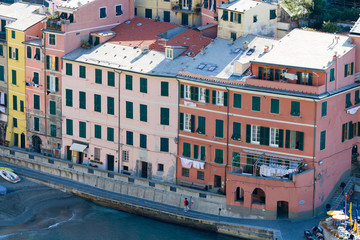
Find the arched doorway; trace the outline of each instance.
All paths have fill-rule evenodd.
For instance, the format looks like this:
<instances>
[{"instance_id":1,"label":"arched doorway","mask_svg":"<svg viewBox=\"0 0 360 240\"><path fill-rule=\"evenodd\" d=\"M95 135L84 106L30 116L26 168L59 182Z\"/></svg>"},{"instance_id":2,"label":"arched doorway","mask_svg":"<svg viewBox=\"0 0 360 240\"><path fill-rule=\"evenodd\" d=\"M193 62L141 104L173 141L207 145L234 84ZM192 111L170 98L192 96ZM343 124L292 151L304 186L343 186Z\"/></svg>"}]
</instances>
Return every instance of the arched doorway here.
<instances>
[{"instance_id":1,"label":"arched doorway","mask_svg":"<svg viewBox=\"0 0 360 240\"><path fill-rule=\"evenodd\" d=\"M235 201L242 202L244 201L244 191L241 187L237 187L235 191Z\"/></svg>"},{"instance_id":2,"label":"arched doorway","mask_svg":"<svg viewBox=\"0 0 360 240\"><path fill-rule=\"evenodd\" d=\"M25 148L25 140L26 142L25 138L25 134L23 132L21 135L21 148Z\"/></svg>"},{"instance_id":3,"label":"arched doorway","mask_svg":"<svg viewBox=\"0 0 360 240\"><path fill-rule=\"evenodd\" d=\"M260 188L255 188L252 193L251 196L252 204L264 204L265 206L266 201L265 192Z\"/></svg>"},{"instance_id":4,"label":"arched doorway","mask_svg":"<svg viewBox=\"0 0 360 240\"><path fill-rule=\"evenodd\" d=\"M32 138L32 143L33 151L39 153L41 153L41 146L42 142L41 138L35 135L33 135Z\"/></svg>"},{"instance_id":5,"label":"arched doorway","mask_svg":"<svg viewBox=\"0 0 360 240\"><path fill-rule=\"evenodd\" d=\"M278 220L280 218L288 218L288 217L289 210L288 203L287 201L278 201L277 204L277 216Z\"/></svg>"}]
</instances>

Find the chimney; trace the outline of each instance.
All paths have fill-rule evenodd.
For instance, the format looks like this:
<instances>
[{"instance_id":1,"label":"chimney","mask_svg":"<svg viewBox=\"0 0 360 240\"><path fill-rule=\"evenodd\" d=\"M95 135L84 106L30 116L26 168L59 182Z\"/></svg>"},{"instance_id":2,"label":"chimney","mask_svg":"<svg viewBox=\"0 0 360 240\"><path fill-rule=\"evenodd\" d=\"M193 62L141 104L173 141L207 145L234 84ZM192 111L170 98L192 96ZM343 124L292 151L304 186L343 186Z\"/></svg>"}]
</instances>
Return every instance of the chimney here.
<instances>
[{"instance_id":1,"label":"chimney","mask_svg":"<svg viewBox=\"0 0 360 240\"><path fill-rule=\"evenodd\" d=\"M245 50L248 49L248 44L249 44L246 40L244 43L244 48Z\"/></svg>"},{"instance_id":2,"label":"chimney","mask_svg":"<svg viewBox=\"0 0 360 240\"><path fill-rule=\"evenodd\" d=\"M337 57L337 52L334 52L333 59L333 61L336 61Z\"/></svg>"},{"instance_id":3,"label":"chimney","mask_svg":"<svg viewBox=\"0 0 360 240\"><path fill-rule=\"evenodd\" d=\"M200 50L200 54L203 55L204 55L204 48L203 46Z\"/></svg>"},{"instance_id":4,"label":"chimney","mask_svg":"<svg viewBox=\"0 0 360 240\"><path fill-rule=\"evenodd\" d=\"M264 46L264 53L268 52L269 50L269 46L265 45L267 46Z\"/></svg>"}]
</instances>

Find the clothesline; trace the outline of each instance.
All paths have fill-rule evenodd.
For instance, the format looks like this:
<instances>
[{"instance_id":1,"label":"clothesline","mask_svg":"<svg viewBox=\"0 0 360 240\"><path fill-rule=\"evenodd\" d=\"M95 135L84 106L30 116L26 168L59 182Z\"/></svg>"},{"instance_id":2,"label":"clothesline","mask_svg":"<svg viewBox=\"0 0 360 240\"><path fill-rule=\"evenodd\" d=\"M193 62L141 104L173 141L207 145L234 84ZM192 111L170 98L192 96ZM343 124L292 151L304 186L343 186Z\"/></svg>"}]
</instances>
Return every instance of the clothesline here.
<instances>
[{"instance_id":1,"label":"clothesline","mask_svg":"<svg viewBox=\"0 0 360 240\"><path fill-rule=\"evenodd\" d=\"M196 161L181 157L180 156L181 162L183 167L186 168L190 169L192 167L198 169L204 169L205 163L203 162Z\"/></svg>"}]
</instances>

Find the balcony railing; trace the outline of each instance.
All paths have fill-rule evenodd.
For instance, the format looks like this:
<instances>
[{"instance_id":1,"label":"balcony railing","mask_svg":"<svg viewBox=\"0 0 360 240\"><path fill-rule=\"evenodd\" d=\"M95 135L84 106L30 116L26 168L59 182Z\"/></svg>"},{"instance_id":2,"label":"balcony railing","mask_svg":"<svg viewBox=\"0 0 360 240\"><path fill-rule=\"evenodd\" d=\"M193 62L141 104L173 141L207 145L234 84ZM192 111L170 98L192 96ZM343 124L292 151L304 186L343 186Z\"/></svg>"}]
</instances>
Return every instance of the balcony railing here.
<instances>
[{"instance_id":1,"label":"balcony railing","mask_svg":"<svg viewBox=\"0 0 360 240\"><path fill-rule=\"evenodd\" d=\"M175 12L181 12L192 13L196 13L196 14L200 13L201 9L200 5L198 5L198 4L194 6L190 5L186 6L186 7L180 4L176 4L178 3L172 5L172 10Z\"/></svg>"}]
</instances>

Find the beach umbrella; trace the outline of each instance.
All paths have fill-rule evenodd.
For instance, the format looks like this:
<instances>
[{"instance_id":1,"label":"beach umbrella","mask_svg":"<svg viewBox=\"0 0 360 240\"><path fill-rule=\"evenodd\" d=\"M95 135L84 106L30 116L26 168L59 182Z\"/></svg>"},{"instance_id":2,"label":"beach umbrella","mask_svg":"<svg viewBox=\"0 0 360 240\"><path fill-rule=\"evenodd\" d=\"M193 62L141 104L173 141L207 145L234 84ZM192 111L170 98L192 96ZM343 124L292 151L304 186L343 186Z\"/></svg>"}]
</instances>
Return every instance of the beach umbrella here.
<instances>
[{"instance_id":1,"label":"beach umbrella","mask_svg":"<svg viewBox=\"0 0 360 240\"><path fill-rule=\"evenodd\" d=\"M336 215L340 215L344 214L344 212L339 210L331 210L327 212L327 215L331 216Z\"/></svg>"},{"instance_id":2,"label":"beach umbrella","mask_svg":"<svg viewBox=\"0 0 360 240\"><path fill-rule=\"evenodd\" d=\"M357 231L358 229L358 224L356 220L354 222L353 231Z\"/></svg>"},{"instance_id":3,"label":"beach umbrella","mask_svg":"<svg viewBox=\"0 0 360 240\"><path fill-rule=\"evenodd\" d=\"M349 216L345 215L336 215L332 216L332 219L340 221L345 221L349 219Z\"/></svg>"},{"instance_id":4,"label":"beach umbrella","mask_svg":"<svg viewBox=\"0 0 360 240\"><path fill-rule=\"evenodd\" d=\"M350 226L352 226L352 202L350 202L349 210L350 220Z\"/></svg>"}]
</instances>

